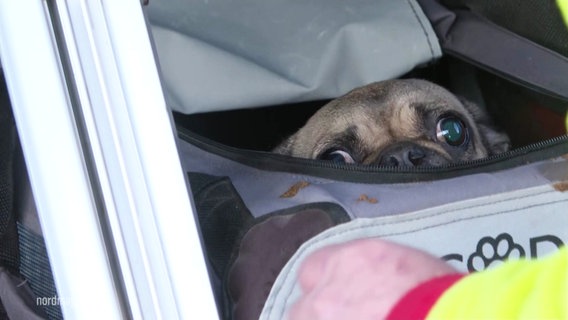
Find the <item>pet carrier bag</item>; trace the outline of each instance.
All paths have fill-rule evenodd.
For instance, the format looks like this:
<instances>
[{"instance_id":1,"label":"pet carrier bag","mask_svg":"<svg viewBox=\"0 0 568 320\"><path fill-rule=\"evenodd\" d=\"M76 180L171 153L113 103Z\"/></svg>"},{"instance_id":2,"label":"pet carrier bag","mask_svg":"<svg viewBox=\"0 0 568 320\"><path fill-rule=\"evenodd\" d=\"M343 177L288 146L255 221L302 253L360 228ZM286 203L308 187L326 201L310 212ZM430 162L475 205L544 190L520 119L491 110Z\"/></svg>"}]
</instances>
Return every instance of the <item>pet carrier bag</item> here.
<instances>
[{"instance_id":1,"label":"pet carrier bag","mask_svg":"<svg viewBox=\"0 0 568 320\"><path fill-rule=\"evenodd\" d=\"M499 6L486 2L469 6L467 1L353 1L348 4L337 1L275 1L152 2L149 14L167 98L175 113L179 136L179 150L189 178L221 313L227 319L280 319L299 291L295 286L295 272L304 257L319 247L358 238L378 237L417 247L439 256L465 271L482 270L508 259L524 257L536 258L556 249L567 241L566 182L568 168L565 155L568 151L564 122L568 93L567 33L555 5L521 5L510 1ZM326 101L367 83L400 77L421 77L444 85L454 92L485 106L512 139L513 150L490 158L440 167L411 169L339 164L324 161L293 158L271 153L271 148L298 128ZM535 33L530 21L520 25L507 19L512 9L527 17L528 11L549 28Z\"/></svg>"},{"instance_id":2,"label":"pet carrier bag","mask_svg":"<svg viewBox=\"0 0 568 320\"><path fill-rule=\"evenodd\" d=\"M224 319L279 319L298 293L294 280L298 265L311 252L323 246L359 238L379 237L423 249L443 258L465 272L486 269L508 258L539 258L567 242L568 148L564 118L568 104L568 34L554 3L502 1L432 0L383 0L235 1L151 0L147 10L166 97L173 111L179 135L179 153L190 183L220 313ZM325 161L292 158L271 153L270 149L301 126L324 103L362 85L381 80L413 77L426 78L486 107L496 121L509 135L514 147L511 151L485 159L434 168L399 168L336 164ZM0 214L0 316L63 318L57 305L40 311L34 297L57 297L29 186L14 182L27 180L16 141L11 118L2 118L0 175L2 187Z\"/></svg>"}]
</instances>

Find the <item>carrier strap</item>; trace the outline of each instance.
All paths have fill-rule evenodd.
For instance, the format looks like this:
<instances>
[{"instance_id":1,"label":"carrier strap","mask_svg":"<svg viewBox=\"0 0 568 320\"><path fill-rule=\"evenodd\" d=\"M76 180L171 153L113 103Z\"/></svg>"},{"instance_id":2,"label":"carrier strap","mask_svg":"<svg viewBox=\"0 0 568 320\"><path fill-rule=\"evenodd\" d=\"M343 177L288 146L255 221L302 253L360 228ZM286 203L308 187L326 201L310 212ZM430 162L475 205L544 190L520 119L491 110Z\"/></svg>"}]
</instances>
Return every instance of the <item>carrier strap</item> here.
<instances>
[{"instance_id":1,"label":"carrier strap","mask_svg":"<svg viewBox=\"0 0 568 320\"><path fill-rule=\"evenodd\" d=\"M476 13L464 9L450 10L444 7L435 0L418 0L423 10L430 20L439 39L443 51L447 54L469 62L485 70L541 93L563 100L568 102L568 59L560 54L499 26Z\"/></svg>"}]
</instances>

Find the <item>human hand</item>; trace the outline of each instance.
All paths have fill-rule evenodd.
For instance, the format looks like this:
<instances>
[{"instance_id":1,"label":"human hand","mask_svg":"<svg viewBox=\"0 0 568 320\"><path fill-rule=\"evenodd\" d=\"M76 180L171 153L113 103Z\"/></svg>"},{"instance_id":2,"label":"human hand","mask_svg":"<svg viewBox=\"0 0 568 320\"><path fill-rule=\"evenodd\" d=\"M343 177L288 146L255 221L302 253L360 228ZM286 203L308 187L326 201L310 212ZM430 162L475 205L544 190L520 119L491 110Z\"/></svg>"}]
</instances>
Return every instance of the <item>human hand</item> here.
<instances>
[{"instance_id":1,"label":"human hand","mask_svg":"<svg viewBox=\"0 0 568 320\"><path fill-rule=\"evenodd\" d=\"M291 308L288 314L288 320L347 319L384 319L397 302L409 291L418 285L430 279L448 274L458 273L455 269L443 261L420 250L378 239L364 239L326 247L315 252L305 260L300 268L298 281L303 293Z\"/></svg>"}]
</instances>

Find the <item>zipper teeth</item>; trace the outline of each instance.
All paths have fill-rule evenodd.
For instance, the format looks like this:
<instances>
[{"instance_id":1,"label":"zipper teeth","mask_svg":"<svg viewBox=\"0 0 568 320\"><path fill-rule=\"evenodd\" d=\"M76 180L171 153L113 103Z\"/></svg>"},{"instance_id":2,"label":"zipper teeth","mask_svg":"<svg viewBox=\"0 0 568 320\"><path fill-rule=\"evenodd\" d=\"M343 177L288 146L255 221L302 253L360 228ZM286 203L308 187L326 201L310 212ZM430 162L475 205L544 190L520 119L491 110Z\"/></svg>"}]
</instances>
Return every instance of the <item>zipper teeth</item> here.
<instances>
[{"instance_id":1,"label":"zipper teeth","mask_svg":"<svg viewBox=\"0 0 568 320\"><path fill-rule=\"evenodd\" d=\"M417 167L412 169L411 171L424 172L434 172L438 171L468 168L501 161L531 152L540 150L551 145L555 145L562 142L568 142L568 135L565 135L556 137L521 147L498 154L490 156L485 158L473 160L454 163L436 167ZM374 166L376 170L382 170L390 167L378 166ZM403 171L409 170L407 169Z\"/></svg>"},{"instance_id":2,"label":"zipper teeth","mask_svg":"<svg viewBox=\"0 0 568 320\"><path fill-rule=\"evenodd\" d=\"M485 158L448 164L446 165L434 167L398 167L371 165L353 164L349 165L345 164L339 164L328 161L290 157L263 151L258 151L242 149L225 145L193 133L189 130L181 127L178 131L181 138L191 143L200 145L202 148L232 159L244 159L242 158L271 160L281 164L290 165L300 165L309 167L360 173L381 173L388 174L405 173L428 174L468 169L498 162L510 159L555 145L568 142L568 135L563 135L534 143ZM215 148L214 152L211 148Z\"/></svg>"},{"instance_id":3,"label":"zipper teeth","mask_svg":"<svg viewBox=\"0 0 568 320\"><path fill-rule=\"evenodd\" d=\"M540 150L549 146L558 144L564 142L568 142L568 135L563 135L521 147L485 158L455 163L434 167L398 167L371 165L365 165L357 164L353 165L341 164L337 164L332 162L310 159L303 159L295 158L290 160L296 163L319 168L342 170L354 172L377 173L434 173L444 171L456 170L480 166L505 160L531 152ZM273 154L263 154L276 160L282 160L282 156Z\"/></svg>"}]
</instances>

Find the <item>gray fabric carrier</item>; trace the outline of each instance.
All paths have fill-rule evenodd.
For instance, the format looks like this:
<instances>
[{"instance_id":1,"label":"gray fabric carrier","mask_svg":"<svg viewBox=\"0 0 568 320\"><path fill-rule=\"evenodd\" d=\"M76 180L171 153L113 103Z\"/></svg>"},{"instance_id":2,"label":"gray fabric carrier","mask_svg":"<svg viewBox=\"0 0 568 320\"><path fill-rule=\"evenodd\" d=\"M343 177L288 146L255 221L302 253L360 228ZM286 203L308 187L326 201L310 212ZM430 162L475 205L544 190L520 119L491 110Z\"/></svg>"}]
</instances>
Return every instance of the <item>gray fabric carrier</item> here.
<instances>
[{"instance_id":1,"label":"gray fabric carrier","mask_svg":"<svg viewBox=\"0 0 568 320\"><path fill-rule=\"evenodd\" d=\"M253 107L337 97L356 87L376 81L395 78L422 64L427 63L441 56L441 50L432 27L415 0L394 1L390 0L315 0L299 1L277 0L205 1L175 0L171 1L153 1L149 7L149 16L162 74L162 78L169 104L174 110L184 113L193 113Z\"/></svg>"},{"instance_id":2,"label":"gray fabric carrier","mask_svg":"<svg viewBox=\"0 0 568 320\"><path fill-rule=\"evenodd\" d=\"M497 169L490 163L471 172L449 173L447 178L414 182L410 173L396 183L385 183L378 172L366 180L362 171L344 172L341 179L325 176L324 169L281 170L284 160L211 145L182 135L179 142L182 163L188 172L208 252L221 311L225 319L281 319L299 294L296 284L296 271L306 255L323 246L361 238L383 238L421 248L445 259L463 271L477 271L492 267L507 259L526 257L536 258L554 251L568 240L566 228L568 196L567 190L568 164L563 149L525 164L530 157L520 153L511 159L505 170ZM173 1L153 1L148 11L168 104L177 112L190 114L293 103L338 97L361 85L398 77L420 66L437 60L445 52L512 81L552 96L566 99L566 80L548 71L568 69L566 58L494 25L467 11L450 11L434 0L357 0L353 1L325 0L292 1L278 0L206 1L177 0ZM297 227L321 216L317 228L306 230ZM534 72L533 56L538 58L541 72ZM499 52L509 56L510 62L504 62ZM269 259L275 252L282 252L277 258ZM483 54L490 47L495 54ZM350 173L358 178L345 178Z\"/></svg>"}]
</instances>

